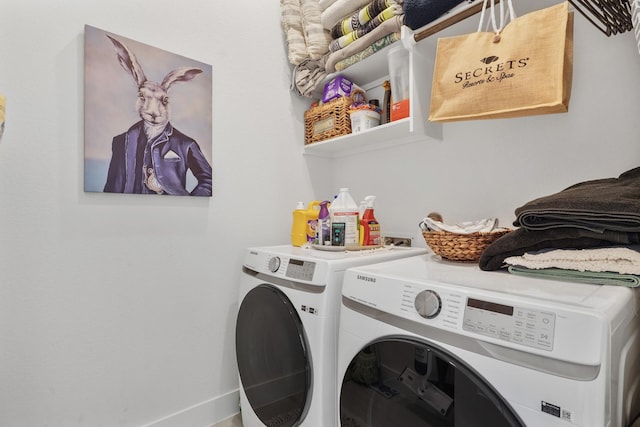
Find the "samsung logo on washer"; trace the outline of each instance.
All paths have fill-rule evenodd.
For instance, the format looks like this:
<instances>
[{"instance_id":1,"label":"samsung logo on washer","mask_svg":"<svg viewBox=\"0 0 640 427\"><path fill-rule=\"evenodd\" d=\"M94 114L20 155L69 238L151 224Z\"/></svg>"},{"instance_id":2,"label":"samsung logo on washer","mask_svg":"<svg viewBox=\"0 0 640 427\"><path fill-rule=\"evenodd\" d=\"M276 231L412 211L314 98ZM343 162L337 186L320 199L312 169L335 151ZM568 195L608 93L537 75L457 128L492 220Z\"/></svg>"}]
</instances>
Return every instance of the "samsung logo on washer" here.
<instances>
[{"instance_id":1,"label":"samsung logo on washer","mask_svg":"<svg viewBox=\"0 0 640 427\"><path fill-rule=\"evenodd\" d=\"M359 280L367 282L374 283L376 282L376 278L362 275L358 274L357 276L357 280Z\"/></svg>"}]
</instances>

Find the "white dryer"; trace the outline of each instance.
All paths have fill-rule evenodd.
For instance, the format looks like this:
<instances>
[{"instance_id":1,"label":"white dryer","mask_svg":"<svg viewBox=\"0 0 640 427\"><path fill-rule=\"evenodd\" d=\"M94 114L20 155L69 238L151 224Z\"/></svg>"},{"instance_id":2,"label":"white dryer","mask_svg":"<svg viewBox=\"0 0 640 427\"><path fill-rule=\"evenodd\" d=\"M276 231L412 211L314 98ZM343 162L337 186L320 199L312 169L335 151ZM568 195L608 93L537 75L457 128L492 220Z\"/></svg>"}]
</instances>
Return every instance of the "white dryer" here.
<instances>
[{"instance_id":1,"label":"white dryer","mask_svg":"<svg viewBox=\"0 0 640 427\"><path fill-rule=\"evenodd\" d=\"M287 246L249 248L246 252L240 286L240 304L236 326L236 353L240 382L241 410L244 427L279 426L332 427L338 424L336 397L337 332L343 274L346 268L424 254L426 249L418 248L388 247L362 251L337 252Z\"/></svg>"},{"instance_id":2,"label":"white dryer","mask_svg":"<svg viewBox=\"0 0 640 427\"><path fill-rule=\"evenodd\" d=\"M345 273L339 332L338 376L340 421L342 427L411 427L415 426L472 427L627 427L639 413L640 357L640 321L638 317L638 291L625 287L579 284L521 277L504 272L484 272L474 265L440 261L431 254L417 257L350 269Z\"/></svg>"}]
</instances>

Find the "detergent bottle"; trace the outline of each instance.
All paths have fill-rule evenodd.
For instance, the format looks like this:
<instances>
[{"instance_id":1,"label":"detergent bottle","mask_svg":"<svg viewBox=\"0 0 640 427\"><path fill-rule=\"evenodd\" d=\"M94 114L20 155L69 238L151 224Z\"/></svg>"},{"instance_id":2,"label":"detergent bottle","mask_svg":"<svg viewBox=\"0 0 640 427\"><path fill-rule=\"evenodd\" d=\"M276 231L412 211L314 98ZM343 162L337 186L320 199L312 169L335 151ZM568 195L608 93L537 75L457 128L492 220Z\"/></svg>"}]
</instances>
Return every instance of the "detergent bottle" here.
<instances>
[{"instance_id":1,"label":"detergent bottle","mask_svg":"<svg viewBox=\"0 0 640 427\"><path fill-rule=\"evenodd\" d=\"M358 206L350 195L348 187L342 187L329 209L331 224L331 242L332 246L357 246L359 242L358 217Z\"/></svg>"},{"instance_id":2,"label":"detergent bottle","mask_svg":"<svg viewBox=\"0 0 640 427\"><path fill-rule=\"evenodd\" d=\"M293 212L293 219L291 235L291 242L293 246L302 246L308 243L312 243L315 239L315 232L320 205L320 201L313 201L305 208L303 202L298 202L296 208Z\"/></svg>"},{"instance_id":3,"label":"detergent bottle","mask_svg":"<svg viewBox=\"0 0 640 427\"><path fill-rule=\"evenodd\" d=\"M317 222L316 229L316 244L323 246L327 245L331 245L331 223L329 211L329 207L331 203L328 201L323 201L320 205L320 209Z\"/></svg>"},{"instance_id":4,"label":"detergent bottle","mask_svg":"<svg viewBox=\"0 0 640 427\"><path fill-rule=\"evenodd\" d=\"M381 241L380 226L374 214L374 208L375 196L368 196L364 198L366 206L360 222L360 246L380 245Z\"/></svg>"},{"instance_id":5,"label":"detergent bottle","mask_svg":"<svg viewBox=\"0 0 640 427\"><path fill-rule=\"evenodd\" d=\"M361 247L363 244L363 240L364 236L362 227L361 222L362 219L367 206L367 202L365 200L361 200L359 204L358 211L358 221L359 239L358 243Z\"/></svg>"}]
</instances>

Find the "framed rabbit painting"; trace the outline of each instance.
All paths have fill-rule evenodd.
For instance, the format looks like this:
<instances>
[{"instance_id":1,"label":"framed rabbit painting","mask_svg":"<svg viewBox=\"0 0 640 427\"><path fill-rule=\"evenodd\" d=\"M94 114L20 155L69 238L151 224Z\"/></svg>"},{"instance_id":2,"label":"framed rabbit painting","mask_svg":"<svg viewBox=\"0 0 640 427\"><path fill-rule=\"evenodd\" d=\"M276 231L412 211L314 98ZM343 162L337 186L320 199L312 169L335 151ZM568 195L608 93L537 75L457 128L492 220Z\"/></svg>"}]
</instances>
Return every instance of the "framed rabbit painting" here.
<instances>
[{"instance_id":1,"label":"framed rabbit painting","mask_svg":"<svg viewBox=\"0 0 640 427\"><path fill-rule=\"evenodd\" d=\"M85 161L84 188L88 192L127 193L131 194L212 196L212 66L89 26L85 26Z\"/></svg>"}]
</instances>

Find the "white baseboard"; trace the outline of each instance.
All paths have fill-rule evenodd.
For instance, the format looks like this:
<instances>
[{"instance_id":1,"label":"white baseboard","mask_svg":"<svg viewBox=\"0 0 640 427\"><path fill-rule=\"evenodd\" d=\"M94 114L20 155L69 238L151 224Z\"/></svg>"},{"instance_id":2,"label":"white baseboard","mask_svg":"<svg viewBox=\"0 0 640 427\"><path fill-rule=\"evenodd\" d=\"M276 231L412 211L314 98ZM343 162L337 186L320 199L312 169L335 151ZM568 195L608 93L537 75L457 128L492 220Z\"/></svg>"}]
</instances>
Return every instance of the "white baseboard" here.
<instances>
[{"instance_id":1,"label":"white baseboard","mask_svg":"<svg viewBox=\"0 0 640 427\"><path fill-rule=\"evenodd\" d=\"M183 427L187 426L198 427L210 427L219 422L230 417L239 412L239 390L235 390L224 395L213 398L184 409L145 425L141 427Z\"/></svg>"}]
</instances>

